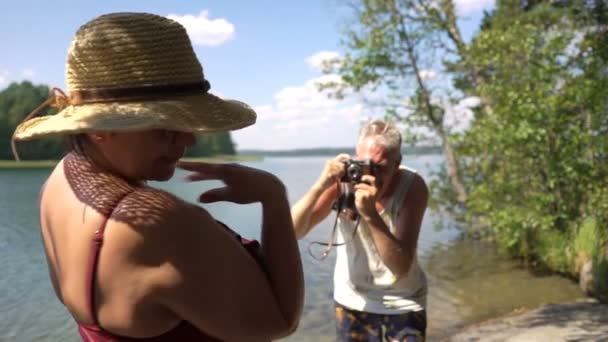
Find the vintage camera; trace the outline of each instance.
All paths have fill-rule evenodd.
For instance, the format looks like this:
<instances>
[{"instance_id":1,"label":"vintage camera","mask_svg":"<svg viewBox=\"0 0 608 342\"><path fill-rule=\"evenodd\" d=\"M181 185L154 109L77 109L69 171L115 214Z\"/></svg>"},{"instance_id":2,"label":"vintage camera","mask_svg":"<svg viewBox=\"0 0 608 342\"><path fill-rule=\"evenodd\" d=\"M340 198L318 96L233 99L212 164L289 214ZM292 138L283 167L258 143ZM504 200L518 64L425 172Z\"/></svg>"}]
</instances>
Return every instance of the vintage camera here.
<instances>
[{"instance_id":1,"label":"vintage camera","mask_svg":"<svg viewBox=\"0 0 608 342\"><path fill-rule=\"evenodd\" d=\"M375 165L368 159L359 160L355 159L351 159L342 161L345 165L345 175L341 178L341 182L350 183L361 183L362 175L374 175Z\"/></svg>"},{"instance_id":2,"label":"vintage camera","mask_svg":"<svg viewBox=\"0 0 608 342\"><path fill-rule=\"evenodd\" d=\"M343 215L352 220L356 220L358 216L357 210L355 204L355 198L353 186L355 184L361 183L363 175L375 175L375 165L368 159L359 160L355 159L341 161L345 164L345 173L340 181L344 183L342 187L342 192L339 198L334 204L334 209L338 210L339 214Z\"/></svg>"}]
</instances>

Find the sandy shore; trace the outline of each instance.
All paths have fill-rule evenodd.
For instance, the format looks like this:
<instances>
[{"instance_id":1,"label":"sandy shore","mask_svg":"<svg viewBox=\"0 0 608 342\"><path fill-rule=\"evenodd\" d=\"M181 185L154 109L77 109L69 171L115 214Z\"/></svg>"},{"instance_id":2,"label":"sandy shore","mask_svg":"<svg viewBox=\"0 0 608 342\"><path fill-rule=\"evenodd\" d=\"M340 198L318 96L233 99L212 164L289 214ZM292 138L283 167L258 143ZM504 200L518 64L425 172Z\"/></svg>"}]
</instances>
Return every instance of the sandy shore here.
<instances>
[{"instance_id":1,"label":"sandy shore","mask_svg":"<svg viewBox=\"0 0 608 342\"><path fill-rule=\"evenodd\" d=\"M554 342L565 341L603 341L608 342L608 304L601 304L593 299L583 299L571 303L549 304L533 310L515 313L486 321L466 327L450 337L442 340L451 342L472 341L494 342L501 341L517 342L546 341Z\"/></svg>"}]
</instances>

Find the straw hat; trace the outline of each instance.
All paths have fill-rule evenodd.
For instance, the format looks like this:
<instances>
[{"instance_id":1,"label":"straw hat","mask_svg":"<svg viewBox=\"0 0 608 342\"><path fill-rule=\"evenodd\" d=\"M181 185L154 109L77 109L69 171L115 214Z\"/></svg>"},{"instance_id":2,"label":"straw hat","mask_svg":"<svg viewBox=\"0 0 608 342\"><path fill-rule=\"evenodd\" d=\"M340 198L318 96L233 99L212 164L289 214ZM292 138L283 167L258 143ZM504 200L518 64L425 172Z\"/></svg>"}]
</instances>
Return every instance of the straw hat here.
<instances>
[{"instance_id":1,"label":"straw hat","mask_svg":"<svg viewBox=\"0 0 608 342\"><path fill-rule=\"evenodd\" d=\"M163 129L197 133L240 129L256 122L256 114L250 107L239 101L221 99L209 93L210 84L204 77L202 68L192 48L191 43L183 26L168 18L146 13L113 13L100 16L82 26L76 34L68 51L66 79L70 95L64 94L61 90L54 88L50 98L26 118L15 130L14 140L27 140L44 137L94 131L128 131L150 129ZM61 110L55 115L30 118L47 105L54 105Z\"/></svg>"}]
</instances>

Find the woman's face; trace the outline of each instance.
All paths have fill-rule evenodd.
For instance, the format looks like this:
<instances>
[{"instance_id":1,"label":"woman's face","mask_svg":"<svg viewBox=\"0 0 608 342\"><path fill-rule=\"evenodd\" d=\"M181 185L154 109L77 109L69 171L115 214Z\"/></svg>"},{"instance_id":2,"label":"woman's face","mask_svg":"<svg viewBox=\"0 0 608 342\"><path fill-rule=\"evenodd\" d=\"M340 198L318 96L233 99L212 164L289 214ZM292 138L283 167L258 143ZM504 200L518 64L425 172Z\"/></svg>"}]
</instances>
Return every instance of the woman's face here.
<instances>
[{"instance_id":1,"label":"woman's face","mask_svg":"<svg viewBox=\"0 0 608 342\"><path fill-rule=\"evenodd\" d=\"M170 179L173 175L176 163L184 154L187 148L196 143L196 137L191 133L163 130L151 130L121 133L117 132L107 133L95 133L89 134L90 140L97 146L109 168L126 178L134 181L151 180L162 181Z\"/></svg>"}]
</instances>

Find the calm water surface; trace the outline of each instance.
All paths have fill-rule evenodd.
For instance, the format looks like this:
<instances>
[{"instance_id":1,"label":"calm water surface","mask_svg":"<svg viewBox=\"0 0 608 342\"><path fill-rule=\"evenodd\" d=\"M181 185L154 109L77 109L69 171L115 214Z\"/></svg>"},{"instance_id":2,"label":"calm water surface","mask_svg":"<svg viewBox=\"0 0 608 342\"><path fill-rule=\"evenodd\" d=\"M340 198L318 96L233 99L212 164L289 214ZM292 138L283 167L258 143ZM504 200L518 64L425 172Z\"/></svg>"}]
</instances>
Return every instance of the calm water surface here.
<instances>
[{"instance_id":1,"label":"calm water surface","mask_svg":"<svg viewBox=\"0 0 608 342\"><path fill-rule=\"evenodd\" d=\"M452 228L448 219L439 217L428 211L424 219L419 244L419 259L429 279L428 315L429 325L429 340L434 340L465 324L509 312L519 308L534 307L544 303L563 301L582 297L575 283L555 276L537 276L520 268L516 264L497 255L495 248L484 243L460 238L457 230ZM37 198L39 188L51 170L0 170L0 291L0 341L79 341L75 326L70 316L55 297L49 280L38 229ZM331 216L300 242L304 263L306 287L305 311L298 331L284 341L334 341L332 289L332 275L335 252L322 263L308 255L307 249L309 241L325 241L335 218ZM267 158L263 161L246 163L251 166L267 170L276 174L286 183L292 205L314 181L323 167L326 157L307 157L303 158ZM246 237L259 238L260 206L250 205L239 208L234 204L221 203L204 206L215 216ZM192 185L181 182L182 173L178 172L170 182L152 184L168 190L192 202L202 191L219 185L218 181ZM405 164L416 169L423 175L427 175L442 162L441 156L405 156Z\"/></svg>"}]
</instances>

